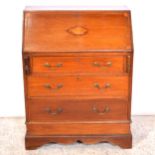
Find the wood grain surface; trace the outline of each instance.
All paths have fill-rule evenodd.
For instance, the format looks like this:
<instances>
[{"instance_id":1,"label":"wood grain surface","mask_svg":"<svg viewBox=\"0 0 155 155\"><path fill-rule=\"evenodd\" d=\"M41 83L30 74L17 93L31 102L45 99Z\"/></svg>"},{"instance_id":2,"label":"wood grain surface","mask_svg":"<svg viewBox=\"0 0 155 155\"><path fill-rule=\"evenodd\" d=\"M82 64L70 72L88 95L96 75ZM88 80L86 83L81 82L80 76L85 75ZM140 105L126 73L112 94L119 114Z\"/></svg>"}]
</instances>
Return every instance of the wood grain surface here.
<instances>
[{"instance_id":1,"label":"wood grain surface","mask_svg":"<svg viewBox=\"0 0 155 155\"><path fill-rule=\"evenodd\" d=\"M27 52L48 52L57 51L61 52L66 51L84 51L82 52L91 51L114 50L121 51L126 50L131 51L132 47L131 40L130 13L129 11L37 11L25 12L24 33L24 43L23 50ZM80 35L76 35L76 31L80 31L82 28L86 30L86 33ZM70 33L70 31L75 31L75 33Z\"/></svg>"},{"instance_id":2,"label":"wood grain surface","mask_svg":"<svg viewBox=\"0 0 155 155\"><path fill-rule=\"evenodd\" d=\"M133 43L132 38L131 15L129 10L107 11L54 11L28 10L24 10L23 35L23 69L26 116L26 125L27 129L26 133L25 142L26 149L34 149L46 143L53 142L62 142L68 144L69 142L82 141L90 144L105 141L119 145L125 148L132 148L132 137L130 128L131 112L132 79L133 63Z\"/></svg>"}]
</instances>

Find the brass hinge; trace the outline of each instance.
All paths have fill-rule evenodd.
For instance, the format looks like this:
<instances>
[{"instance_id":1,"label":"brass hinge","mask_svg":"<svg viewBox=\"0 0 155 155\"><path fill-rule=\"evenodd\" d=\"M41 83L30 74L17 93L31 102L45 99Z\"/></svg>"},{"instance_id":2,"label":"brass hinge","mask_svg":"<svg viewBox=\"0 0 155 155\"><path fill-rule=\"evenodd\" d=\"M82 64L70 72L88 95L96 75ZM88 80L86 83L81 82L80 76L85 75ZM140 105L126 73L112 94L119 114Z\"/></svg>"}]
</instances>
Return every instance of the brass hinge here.
<instances>
[{"instance_id":1,"label":"brass hinge","mask_svg":"<svg viewBox=\"0 0 155 155\"><path fill-rule=\"evenodd\" d=\"M24 67L24 73L27 75L31 74L30 73L30 57L29 56L25 56L23 57Z\"/></svg>"},{"instance_id":2,"label":"brass hinge","mask_svg":"<svg viewBox=\"0 0 155 155\"><path fill-rule=\"evenodd\" d=\"M130 73L131 65L131 59L130 55L128 55L126 61L126 72L129 73Z\"/></svg>"}]
</instances>

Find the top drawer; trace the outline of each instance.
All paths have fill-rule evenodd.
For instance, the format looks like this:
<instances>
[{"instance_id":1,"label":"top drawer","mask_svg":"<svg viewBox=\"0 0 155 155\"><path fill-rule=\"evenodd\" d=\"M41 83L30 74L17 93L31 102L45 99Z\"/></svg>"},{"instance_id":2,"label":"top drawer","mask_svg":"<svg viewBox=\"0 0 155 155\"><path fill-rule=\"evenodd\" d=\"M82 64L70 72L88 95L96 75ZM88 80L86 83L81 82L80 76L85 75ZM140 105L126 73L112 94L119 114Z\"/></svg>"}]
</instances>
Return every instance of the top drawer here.
<instances>
[{"instance_id":1,"label":"top drawer","mask_svg":"<svg viewBox=\"0 0 155 155\"><path fill-rule=\"evenodd\" d=\"M126 60L124 56L100 56L84 57L64 56L60 56L62 57L54 56L55 57L48 56L38 57L40 56L36 56L32 58L32 73L45 73L49 74L58 73L65 73L63 74L72 73L98 73L102 74L103 73L107 74L118 73L123 73L125 70L126 65L125 60Z\"/></svg>"}]
</instances>

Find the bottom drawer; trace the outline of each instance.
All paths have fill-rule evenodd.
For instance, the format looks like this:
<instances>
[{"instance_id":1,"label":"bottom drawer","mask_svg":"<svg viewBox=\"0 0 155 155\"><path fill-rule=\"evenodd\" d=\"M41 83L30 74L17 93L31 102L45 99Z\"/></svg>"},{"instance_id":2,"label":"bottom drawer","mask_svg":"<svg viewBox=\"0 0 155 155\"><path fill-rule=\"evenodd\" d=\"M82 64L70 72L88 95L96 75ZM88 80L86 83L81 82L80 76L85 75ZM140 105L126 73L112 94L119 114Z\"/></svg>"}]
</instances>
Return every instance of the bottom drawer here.
<instances>
[{"instance_id":1,"label":"bottom drawer","mask_svg":"<svg viewBox=\"0 0 155 155\"><path fill-rule=\"evenodd\" d=\"M47 99L49 100L39 99L35 99L31 100L28 100L27 105L28 113L27 117L29 122L62 122L66 121L70 122L70 121L74 122L81 121L106 121L123 120L127 120L127 107L128 103L124 101L108 101L99 99L87 100L59 100L54 100Z\"/></svg>"}]
</instances>

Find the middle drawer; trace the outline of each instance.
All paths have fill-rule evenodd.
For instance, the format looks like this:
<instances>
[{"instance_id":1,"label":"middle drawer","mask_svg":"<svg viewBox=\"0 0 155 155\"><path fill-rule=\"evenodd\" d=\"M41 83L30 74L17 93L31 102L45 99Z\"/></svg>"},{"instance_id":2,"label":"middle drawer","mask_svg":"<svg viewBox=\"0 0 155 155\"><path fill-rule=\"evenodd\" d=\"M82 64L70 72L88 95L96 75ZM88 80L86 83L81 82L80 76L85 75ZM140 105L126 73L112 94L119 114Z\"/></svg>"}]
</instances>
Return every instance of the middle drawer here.
<instances>
[{"instance_id":1,"label":"middle drawer","mask_svg":"<svg viewBox=\"0 0 155 155\"><path fill-rule=\"evenodd\" d=\"M61 96L59 97L66 96L87 96L105 98L121 98L126 99L128 96L128 80L129 80L127 76L99 76L95 75L93 76L85 75L81 76L77 75L68 75L64 76L36 76L28 76L27 82L28 84L28 97L46 97Z\"/></svg>"}]
</instances>

